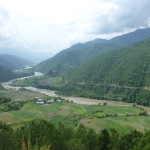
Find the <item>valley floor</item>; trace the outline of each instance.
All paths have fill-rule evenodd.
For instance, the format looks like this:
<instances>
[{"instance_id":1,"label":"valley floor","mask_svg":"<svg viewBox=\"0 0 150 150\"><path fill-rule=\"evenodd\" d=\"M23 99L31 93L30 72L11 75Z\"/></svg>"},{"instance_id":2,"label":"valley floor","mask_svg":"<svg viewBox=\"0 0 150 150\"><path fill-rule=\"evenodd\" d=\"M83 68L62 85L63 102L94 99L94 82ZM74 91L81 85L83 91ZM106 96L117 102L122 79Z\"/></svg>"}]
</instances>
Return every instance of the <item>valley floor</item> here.
<instances>
[{"instance_id":1,"label":"valley floor","mask_svg":"<svg viewBox=\"0 0 150 150\"><path fill-rule=\"evenodd\" d=\"M14 111L4 112L0 112L0 120L1 120L16 126L16 125L23 124L26 122L36 119L43 119L50 120L54 123L63 122L68 125L76 127L81 123L85 125L86 127L96 129L94 130L98 131L105 128L115 128L122 132L126 132L132 129L136 129L142 131L149 130L150 128L149 123L150 125L150 108L148 107L137 105L133 107L133 103L117 102L118 101L100 100L77 97L62 97L69 100L70 102L57 103L40 105L36 105L35 102L29 102L23 106L20 110ZM44 97L45 95L59 97L59 95L56 95L54 91L32 87L14 87L10 85L12 81L3 83L1 84L7 89L11 89L5 91L5 92L16 100L20 100L24 98L33 100L35 96ZM148 116L140 115L147 110ZM30 97L25 97L26 94ZM104 103L107 106L103 106ZM17 96L20 95L20 97Z\"/></svg>"}]
</instances>

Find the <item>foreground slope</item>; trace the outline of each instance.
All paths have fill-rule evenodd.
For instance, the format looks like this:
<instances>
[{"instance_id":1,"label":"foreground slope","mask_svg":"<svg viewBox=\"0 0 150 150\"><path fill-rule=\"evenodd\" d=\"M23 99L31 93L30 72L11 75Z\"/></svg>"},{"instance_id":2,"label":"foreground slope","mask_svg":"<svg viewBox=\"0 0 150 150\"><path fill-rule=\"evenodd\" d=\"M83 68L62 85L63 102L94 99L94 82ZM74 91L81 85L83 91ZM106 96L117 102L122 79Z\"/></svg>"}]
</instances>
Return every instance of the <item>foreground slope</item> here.
<instances>
[{"instance_id":1,"label":"foreground slope","mask_svg":"<svg viewBox=\"0 0 150 150\"><path fill-rule=\"evenodd\" d=\"M40 71L48 74L53 76L57 75L61 75L77 67L94 57L108 52L115 49L126 46L130 45L136 42L144 39L150 37L150 28L145 28L147 29L140 29L130 33L128 33L124 35L116 37L110 40L96 39L96 40L85 43L82 43L74 45L71 47L62 51L53 57L47 60L42 62L35 67L34 66L34 70Z\"/></svg>"},{"instance_id":2,"label":"foreground slope","mask_svg":"<svg viewBox=\"0 0 150 150\"><path fill-rule=\"evenodd\" d=\"M131 46L119 49L97 57L94 59L86 63L68 75L68 80L72 82L81 82L86 83L84 82L96 83L100 83L110 85L114 85L131 86L135 87L148 86L150 85L150 38L147 39L139 42Z\"/></svg>"},{"instance_id":3,"label":"foreground slope","mask_svg":"<svg viewBox=\"0 0 150 150\"><path fill-rule=\"evenodd\" d=\"M32 65L32 61L31 63L30 61L13 55L4 54L0 54L0 65L7 68L12 69L16 69L24 67L28 65Z\"/></svg>"}]
</instances>

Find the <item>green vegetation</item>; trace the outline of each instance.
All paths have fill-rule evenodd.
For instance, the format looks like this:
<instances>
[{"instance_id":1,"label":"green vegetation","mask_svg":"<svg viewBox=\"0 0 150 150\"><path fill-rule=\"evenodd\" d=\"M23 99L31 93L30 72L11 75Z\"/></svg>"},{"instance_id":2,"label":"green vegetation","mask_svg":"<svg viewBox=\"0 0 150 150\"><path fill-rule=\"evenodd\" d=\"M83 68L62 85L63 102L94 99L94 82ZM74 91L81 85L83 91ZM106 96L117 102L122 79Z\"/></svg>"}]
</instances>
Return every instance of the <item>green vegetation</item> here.
<instances>
[{"instance_id":1,"label":"green vegetation","mask_svg":"<svg viewBox=\"0 0 150 150\"><path fill-rule=\"evenodd\" d=\"M54 85L53 88L58 91L58 94L65 95L69 95L99 99L105 99L135 103L146 106L150 106L150 91L146 87L150 86L150 57L149 59L150 53L150 38L145 40L137 43L131 46L105 54L94 59L86 63L74 71L70 73L61 81L60 80L59 86ZM51 86L44 87L48 89L52 89Z\"/></svg>"},{"instance_id":2,"label":"green vegetation","mask_svg":"<svg viewBox=\"0 0 150 150\"><path fill-rule=\"evenodd\" d=\"M12 101L21 101L28 100L26 101L34 99L36 97L42 97L40 98L46 97L44 95L38 92L30 91L23 88L19 89L21 90L11 90L13 89L7 90L2 89L4 90L0 90L0 96L3 97L7 97L5 96L10 97L11 97Z\"/></svg>"},{"instance_id":3,"label":"green vegetation","mask_svg":"<svg viewBox=\"0 0 150 150\"><path fill-rule=\"evenodd\" d=\"M96 39L96 40L85 43L81 43L74 45L71 47L62 51L53 57L47 60L42 62L36 66L35 65L34 70L46 73L51 76L58 76L66 73L79 66L92 58L97 57L95 56L101 55L108 52L118 48L130 45L136 42L147 38L150 37L150 30L148 27L147 29L143 29L139 30L120 36L114 38L110 40Z\"/></svg>"},{"instance_id":4,"label":"green vegetation","mask_svg":"<svg viewBox=\"0 0 150 150\"><path fill-rule=\"evenodd\" d=\"M16 71L18 72L14 71L13 71L7 68L0 66L0 82L3 82L8 81L13 79L27 76L35 74L31 71Z\"/></svg>"},{"instance_id":5,"label":"green vegetation","mask_svg":"<svg viewBox=\"0 0 150 150\"><path fill-rule=\"evenodd\" d=\"M4 88L1 84L0 82L0 90L4 90Z\"/></svg>"},{"instance_id":6,"label":"green vegetation","mask_svg":"<svg viewBox=\"0 0 150 150\"><path fill-rule=\"evenodd\" d=\"M28 79L25 81L17 81L12 85L31 85L39 88L43 88L57 91L58 94L62 95L73 96L86 97L96 99L101 99L119 101L127 102L131 103L135 103L146 106L150 106L150 91L146 87L150 87L150 57L149 59L150 53L150 39L146 39L135 44L131 46L110 52L106 54L100 56L86 63L67 75L61 78L60 77L50 78L46 78L38 79L40 78L32 79Z\"/></svg>"},{"instance_id":7,"label":"green vegetation","mask_svg":"<svg viewBox=\"0 0 150 150\"><path fill-rule=\"evenodd\" d=\"M68 75L66 79L67 80L71 82L91 83L96 84L115 85L135 87L150 86L150 77L149 79L150 74L149 69L150 71L150 38L143 41L141 41L131 46L117 50L108 53L98 57L86 63L74 71L69 74Z\"/></svg>"},{"instance_id":8,"label":"green vegetation","mask_svg":"<svg viewBox=\"0 0 150 150\"><path fill-rule=\"evenodd\" d=\"M108 100L119 101L131 103L134 103L145 106L150 106L150 91L142 88L134 88L120 87L104 85L92 84L87 84L72 83L68 84L65 84L61 87L56 89L58 90L56 93L61 95L72 96L84 97L93 99Z\"/></svg>"},{"instance_id":9,"label":"green vegetation","mask_svg":"<svg viewBox=\"0 0 150 150\"><path fill-rule=\"evenodd\" d=\"M61 87L64 83L62 81L62 77L55 77L51 78L45 77L35 77L31 78L28 78L24 80L18 80L13 82L12 84L13 86L17 86L22 87L31 86L39 88L48 89L54 90L58 88L59 87Z\"/></svg>"},{"instance_id":10,"label":"green vegetation","mask_svg":"<svg viewBox=\"0 0 150 150\"><path fill-rule=\"evenodd\" d=\"M58 91L56 93L60 95L71 96L83 97L87 98L105 100L109 100L126 102L131 103L137 103L138 105L149 106L150 106L150 91L146 89L138 87L127 87L123 86L107 85L101 84L81 83L65 83L63 79L60 77L49 78L43 77L45 78L34 78L17 81L13 82L12 86L34 86L40 88Z\"/></svg>"},{"instance_id":11,"label":"green vegetation","mask_svg":"<svg viewBox=\"0 0 150 150\"><path fill-rule=\"evenodd\" d=\"M12 71L4 67L0 66L0 82L7 81L15 78L15 73Z\"/></svg>"},{"instance_id":12,"label":"green vegetation","mask_svg":"<svg viewBox=\"0 0 150 150\"><path fill-rule=\"evenodd\" d=\"M17 129L13 129L11 126L6 124L2 122L0 122L0 149L5 150L41 150L97 150L149 150L150 146L149 142L150 132L148 131L144 133L139 132L135 130L130 131L129 133L121 134L117 131L118 130L112 129L108 130L104 129L99 133L97 133L93 130L92 129L88 129L84 126L81 124L75 129L71 127L66 126L62 123L61 122L57 125L55 125L50 122L43 120L36 120L28 123L22 126Z\"/></svg>"},{"instance_id":13,"label":"green vegetation","mask_svg":"<svg viewBox=\"0 0 150 150\"><path fill-rule=\"evenodd\" d=\"M147 114L144 109L136 107L128 106L120 106L90 105L82 105L74 104L63 99L63 103L58 103L57 100L62 98L58 97L47 97L43 98L49 100L54 98L55 102L51 104L46 103L42 105L39 105L35 104L36 100L29 101L22 106L19 110L15 111L4 112L0 112L0 116L1 120L6 122L8 123L12 123L15 125L19 125L26 122L36 119L42 119L49 120L56 125L60 122L62 122L67 125L69 126L76 127L81 123L85 125L85 126L89 128L93 128L94 130L99 131L106 128L109 129L113 127L119 131L124 133L128 132L132 129L137 129L138 131L142 131L149 130L150 128L149 126L150 120L149 116Z\"/></svg>"},{"instance_id":14,"label":"green vegetation","mask_svg":"<svg viewBox=\"0 0 150 150\"><path fill-rule=\"evenodd\" d=\"M18 110L22 107L23 107L24 104L28 102L26 101L11 101L13 100L9 97L0 96L0 111L4 111L5 112L9 111Z\"/></svg>"}]
</instances>

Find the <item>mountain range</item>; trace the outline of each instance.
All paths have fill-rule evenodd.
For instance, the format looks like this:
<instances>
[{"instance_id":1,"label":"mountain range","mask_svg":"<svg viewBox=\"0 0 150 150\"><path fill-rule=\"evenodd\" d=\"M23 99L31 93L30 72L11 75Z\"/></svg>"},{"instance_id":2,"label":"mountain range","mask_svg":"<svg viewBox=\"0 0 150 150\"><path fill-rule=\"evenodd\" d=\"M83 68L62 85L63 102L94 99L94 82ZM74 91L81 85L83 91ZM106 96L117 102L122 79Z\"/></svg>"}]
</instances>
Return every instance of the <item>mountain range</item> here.
<instances>
[{"instance_id":1,"label":"mountain range","mask_svg":"<svg viewBox=\"0 0 150 150\"><path fill-rule=\"evenodd\" d=\"M137 87L150 86L150 38L138 42L133 45L109 52L109 53L101 55L95 58L94 58L73 71L67 75L67 80L71 82L86 83L90 83L99 84L97 83L108 85L113 85L128 86Z\"/></svg>"},{"instance_id":2,"label":"mountain range","mask_svg":"<svg viewBox=\"0 0 150 150\"><path fill-rule=\"evenodd\" d=\"M53 57L46 60L40 63L33 68L34 70L42 72L52 76L57 76L65 74L78 67L86 62L91 59L95 57L106 53L119 48L134 44L134 43L147 38L150 37L150 28L147 28L143 29L139 29L135 31L122 35L123 36L118 36L109 40L101 39L95 39L95 40L84 43L82 43L76 44L67 49L64 50L57 54Z\"/></svg>"},{"instance_id":3,"label":"mountain range","mask_svg":"<svg viewBox=\"0 0 150 150\"><path fill-rule=\"evenodd\" d=\"M11 69L20 69L21 68L29 65L29 66L34 64L30 61L13 55L4 54L0 54L0 66L1 66Z\"/></svg>"}]
</instances>

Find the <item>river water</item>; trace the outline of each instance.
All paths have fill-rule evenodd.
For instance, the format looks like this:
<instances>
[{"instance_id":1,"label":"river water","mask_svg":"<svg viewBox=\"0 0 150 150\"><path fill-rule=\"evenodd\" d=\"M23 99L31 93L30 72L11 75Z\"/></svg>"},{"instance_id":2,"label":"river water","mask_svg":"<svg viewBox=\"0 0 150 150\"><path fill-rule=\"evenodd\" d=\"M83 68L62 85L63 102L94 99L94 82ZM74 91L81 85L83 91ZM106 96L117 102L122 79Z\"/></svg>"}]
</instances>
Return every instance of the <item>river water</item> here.
<instances>
[{"instance_id":1,"label":"river water","mask_svg":"<svg viewBox=\"0 0 150 150\"><path fill-rule=\"evenodd\" d=\"M74 97L70 96L72 97L60 96L62 97L69 100L69 101L73 101L75 103L81 104L94 105L98 105L100 102L100 104L107 103L107 105L118 106L130 106L133 104L121 102L112 101L104 100L99 100L86 98L78 97ZM35 72L35 74L31 76L19 78L12 80L11 80L7 82L3 82L2 84L5 89L12 89L19 90L21 88L23 87L19 87L13 86L11 85L13 81L22 80L27 79L25 78L38 77L43 76L43 74L39 72ZM55 94L55 91L43 89L41 89L33 87L24 87L24 88L32 91L39 92L46 95L51 96L59 97L60 95Z\"/></svg>"}]
</instances>

